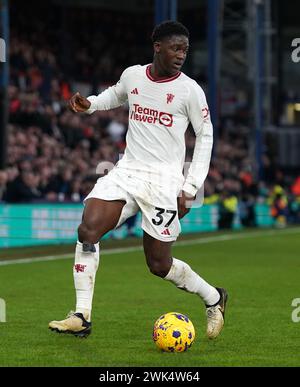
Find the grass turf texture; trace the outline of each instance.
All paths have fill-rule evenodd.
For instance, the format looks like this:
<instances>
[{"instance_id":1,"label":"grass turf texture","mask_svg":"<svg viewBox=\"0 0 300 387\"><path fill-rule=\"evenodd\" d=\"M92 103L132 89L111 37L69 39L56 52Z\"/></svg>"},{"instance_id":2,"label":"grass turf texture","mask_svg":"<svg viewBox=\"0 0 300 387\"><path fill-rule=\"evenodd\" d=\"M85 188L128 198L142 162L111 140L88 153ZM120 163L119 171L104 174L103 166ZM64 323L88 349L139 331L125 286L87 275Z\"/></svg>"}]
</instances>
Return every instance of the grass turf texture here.
<instances>
[{"instance_id":1,"label":"grass turf texture","mask_svg":"<svg viewBox=\"0 0 300 387\"><path fill-rule=\"evenodd\" d=\"M96 283L93 312L93 333L88 339L81 339L68 335L60 335L48 330L48 322L53 319L62 319L74 305L75 298L73 287L72 269L73 259L4 266L0 266L0 297L6 300L7 308L7 323L0 323L0 366L178 366L182 367L221 366L300 366L299 348L300 340L300 324L291 321L291 301L300 296L299 289L300 247L299 236L300 230L292 232L276 231L271 236L261 230L262 235L213 243L174 247L174 256L189 263L193 269L213 284L224 287L228 290L229 300L226 315L226 325L221 335L213 342L205 338L206 319L204 306L196 296L179 290L171 284L150 274L147 268L141 251L102 256ZM164 353L159 351L152 340L152 328L154 322L162 313L177 311L189 315L196 329L196 339L192 347L185 353Z\"/></svg>"}]
</instances>

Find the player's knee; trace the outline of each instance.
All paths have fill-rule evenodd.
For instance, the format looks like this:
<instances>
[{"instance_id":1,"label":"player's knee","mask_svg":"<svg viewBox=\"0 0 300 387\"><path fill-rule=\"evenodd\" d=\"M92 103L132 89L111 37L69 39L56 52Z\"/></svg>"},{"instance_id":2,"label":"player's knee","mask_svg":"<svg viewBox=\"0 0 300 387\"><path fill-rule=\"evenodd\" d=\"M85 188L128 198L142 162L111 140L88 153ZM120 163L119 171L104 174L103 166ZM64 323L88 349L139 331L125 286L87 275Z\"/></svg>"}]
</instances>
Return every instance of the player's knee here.
<instances>
[{"instance_id":1,"label":"player's knee","mask_svg":"<svg viewBox=\"0 0 300 387\"><path fill-rule=\"evenodd\" d=\"M147 262L150 272L155 275L164 278L168 273L170 269L171 265L171 258L160 257L156 256L157 257L151 257L150 260L148 256Z\"/></svg>"},{"instance_id":2,"label":"player's knee","mask_svg":"<svg viewBox=\"0 0 300 387\"><path fill-rule=\"evenodd\" d=\"M89 242L94 244L98 242L99 238L99 236L97 231L95 228L91 227L85 223L83 221L78 228L78 240L81 242Z\"/></svg>"}]
</instances>

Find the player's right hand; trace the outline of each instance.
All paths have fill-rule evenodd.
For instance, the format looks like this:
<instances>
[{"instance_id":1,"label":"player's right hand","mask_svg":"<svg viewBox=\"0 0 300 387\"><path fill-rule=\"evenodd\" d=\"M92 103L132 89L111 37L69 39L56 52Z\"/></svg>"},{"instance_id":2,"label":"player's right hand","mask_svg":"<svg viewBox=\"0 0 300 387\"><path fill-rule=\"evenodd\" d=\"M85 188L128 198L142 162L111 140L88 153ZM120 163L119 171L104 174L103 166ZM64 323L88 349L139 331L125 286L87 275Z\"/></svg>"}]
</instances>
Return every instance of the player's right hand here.
<instances>
[{"instance_id":1,"label":"player's right hand","mask_svg":"<svg viewBox=\"0 0 300 387\"><path fill-rule=\"evenodd\" d=\"M69 105L72 111L73 110L75 112L84 112L89 109L89 108L91 104L85 97L81 96L79 92L78 92L74 94L69 101Z\"/></svg>"}]
</instances>

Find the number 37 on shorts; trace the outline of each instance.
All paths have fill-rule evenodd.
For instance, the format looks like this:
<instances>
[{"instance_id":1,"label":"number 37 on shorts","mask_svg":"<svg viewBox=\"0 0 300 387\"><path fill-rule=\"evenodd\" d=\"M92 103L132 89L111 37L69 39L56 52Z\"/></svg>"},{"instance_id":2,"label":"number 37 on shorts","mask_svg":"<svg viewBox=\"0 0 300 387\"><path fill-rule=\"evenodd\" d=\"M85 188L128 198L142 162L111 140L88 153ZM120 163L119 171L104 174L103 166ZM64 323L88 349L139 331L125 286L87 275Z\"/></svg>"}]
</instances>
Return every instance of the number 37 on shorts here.
<instances>
[{"instance_id":1,"label":"number 37 on shorts","mask_svg":"<svg viewBox=\"0 0 300 387\"><path fill-rule=\"evenodd\" d=\"M151 228L155 233L155 237L160 240L165 241L169 241L176 240L181 230L180 223L178 217L178 211L174 209L166 209L158 207L153 207L151 212Z\"/></svg>"}]
</instances>

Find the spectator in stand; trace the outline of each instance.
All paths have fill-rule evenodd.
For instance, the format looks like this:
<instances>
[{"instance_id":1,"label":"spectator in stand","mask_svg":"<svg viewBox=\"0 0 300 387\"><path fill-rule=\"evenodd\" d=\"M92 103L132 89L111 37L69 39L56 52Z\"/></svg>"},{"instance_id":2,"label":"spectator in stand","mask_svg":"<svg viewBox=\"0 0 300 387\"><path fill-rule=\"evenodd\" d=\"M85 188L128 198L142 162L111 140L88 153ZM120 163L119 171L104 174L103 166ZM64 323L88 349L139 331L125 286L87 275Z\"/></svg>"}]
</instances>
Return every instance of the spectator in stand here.
<instances>
[{"instance_id":1,"label":"spectator in stand","mask_svg":"<svg viewBox=\"0 0 300 387\"><path fill-rule=\"evenodd\" d=\"M276 185L273 190L271 206L271 214L274 220L274 226L278 228L282 228L286 227L287 223L288 207L288 203L287 198L284 191L282 187L278 185Z\"/></svg>"},{"instance_id":2,"label":"spectator in stand","mask_svg":"<svg viewBox=\"0 0 300 387\"><path fill-rule=\"evenodd\" d=\"M219 209L218 229L220 230L225 229L232 229L233 225L234 217L237 211L238 201L236 196L227 191L223 191L220 195L218 203Z\"/></svg>"},{"instance_id":3,"label":"spectator in stand","mask_svg":"<svg viewBox=\"0 0 300 387\"><path fill-rule=\"evenodd\" d=\"M239 211L241 224L245 227L256 227L255 203L255 197L246 191L242 194L242 195L239 202Z\"/></svg>"},{"instance_id":4,"label":"spectator in stand","mask_svg":"<svg viewBox=\"0 0 300 387\"><path fill-rule=\"evenodd\" d=\"M38 189L39 183L39 176L28 170L24 170L13 182L9 183L7 187L7 191L5 196L7 202L30 202L35 201L41 199L41 193Z\"/></svg>"},{"instance_id":5,"label":"spectator in stand","mask_svg":"<svg viewBox=\"0 0 300 387\"><path fill-rule=\"evenodd\" d=\"M287 220L288 224L299 224L300 222L300 200L295 197L295 195L291 194L288 197L288 215Z\"/></svg>"},{"instance_id":6,"label":"spectator in stand","mask_svg":"<svg viewBox=\"0 0 300 387\"><path fill-rule=\"evenodd\" d=\"M300 199L300 176L298 176L293 183L291 187L291 192L296 196L294 197L299 197L299 201Z\"/></svg>"},{"instance_id":7,"label":"spectator in stand","mask_svg":"<svg viewBox=\"0 0 300 387\"><path fill-rule=\"evenodd\" d=\"M4 170L0 170L0 202L2 201L6 190L6 186L8 179L8 173Z\"/></svg>"}]
</instances>

